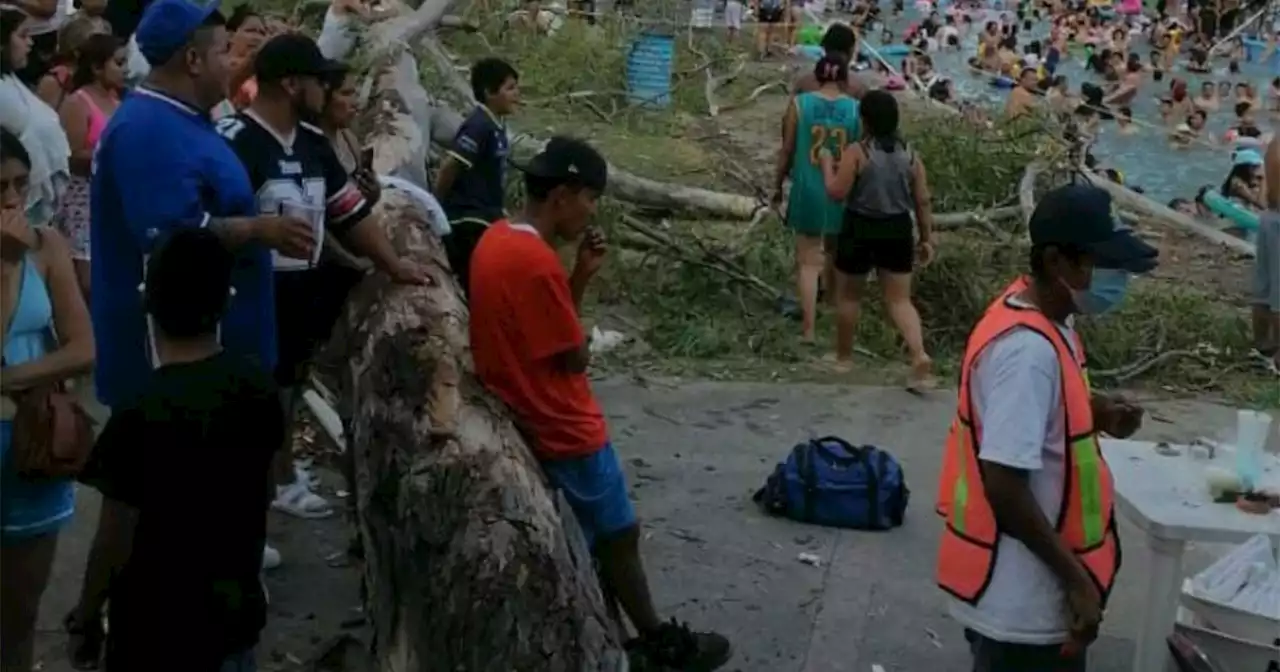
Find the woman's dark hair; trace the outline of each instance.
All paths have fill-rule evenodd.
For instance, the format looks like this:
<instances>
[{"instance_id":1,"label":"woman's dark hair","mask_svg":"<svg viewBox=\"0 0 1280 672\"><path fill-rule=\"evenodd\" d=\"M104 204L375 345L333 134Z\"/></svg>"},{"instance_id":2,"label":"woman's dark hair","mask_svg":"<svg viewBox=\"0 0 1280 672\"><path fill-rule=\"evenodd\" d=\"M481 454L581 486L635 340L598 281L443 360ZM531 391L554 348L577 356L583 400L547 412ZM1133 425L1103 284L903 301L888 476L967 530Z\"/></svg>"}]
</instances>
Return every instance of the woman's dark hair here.
<instances>
[{"instance_id":1,"label":"woman's dark hair","mask_svg":"<svg viewBox=\"0 0 1280 672\"><path fill-rule=\"evenodd\" d=\"M92 83L95 78L95 70L104 67L124 45L120 39L110 34L102 33L93 34L82 44L77 53L77 59L71 81L71 90L75 90Z\"/></svg>"},{"instance_id":2,"label":"woman's dark hair","mask_svg":"<svg viewBox=\"0 0 1280 672\"><path fill-rule=\"evenodd\" d=\"M931 99L943 102L950 102L949 80L945 79L939 79L929 87L928 94Z\"/></svg>"},{"instance_id":3,"label":"woman's dark hair","mask_svg":"<svg viewBox=\"0 0 1280 672\"><path fill-rule=\"evenodd\" d=\"M350 67L343 63L339 63L334 69L327 73L322 81L325 91L325 96L326 104L342 86L350 72Z\"/></svg>"},{"instance_id":4,"label":"woman's dark hair","mask_svg":"<svg viewBox=\"0 0 1280 672\"><path fill-rule=\"evenodd\" d=\"M1213 188L1212 185L1204 185L1198 189L1194 198L1194 203L1202 206L1205 205L1204 198L1207 192Z\"/></svg>"},{"instance_id":5,"label":"woman's dark hair","mask_svg":"<svg viewBox=\"0 0 1280 672\"><path fill-rule=\"evenodd\" d=\"M13 56L10 52L11 37L28 18L26 14L20 10L6 5L0 8L0 75L6 75L14 72Z\"/></svg>"},{"instance_id":6,"label":"woman's dark hair","mask_svg":"<svg viewBox=\"0 0 1280 672\"><path fill-rule=\"evenodd\" d=\"M857 37L852 28L842 23L835 23L828 28L821 39L820 46L825 54L838 53L843 54L848 58L852 58L857 44Z\"/></svg>"},{"instance_id":7,"label":"woman's dark hair","mask_svg":"<svg viewBox=\"0 0 1280 672\"><path fill-rule=\"evenodd\" d=\"M817 61L813 73L819 85L829 83L844 82L848 81L848 61L842 53L827 54Z\"/></svg>"},{"instance_id":8,"label":"woman's dark hair","mask_svg":"<svg viewBox=\"0 0 1280 672\"><path fill-rule=\"evenodd\" d=\"M884 152L893 152L901 142L898 134L900 114L896 98L887 91L873 90L864 95L861 102L860 109L866 135L869 140L874 141Z\"/></svg>"},{"instance_id":9,"label":"woman's dark hair","mask_svg":"<svg viewBox=\"0 0 1280 672\"><path fill-rule=\"evenodd\" d=\"M1231 182L1235 179L1240 179L1246 181L1249 176L1254 172L1255 166L1248 164L1238 163L1233 165L1219 190L1222 195L1229 198L1232 196L1230 188Z\"/></svg>"},{"instance_id":10,"label":"woman's dark hair","mask_svg":"<svg viewBox=\"0 0 1280 672\"><path fill-rule=\"evenodd\" d=\"M514 67L504 60L490 57L480 60L471 67L470 82L473 94L478 102L484 104L490 95L498 92L509 79L519 80L519 76Z\"/></svg>"},{"instance_id":11,"label":"woman's dark hair","mask_svg":"<svg viewBox=\"0 0 1280 672\"><path fill-rule=\"evenodd\" d=\"M1247 112L1252 108L1251 104L1246 101L1242 101L1235 104L1234 108L1234 112L1237 117L1243 116Z\"/></svg>"},{"instance_id":12,"label":"woman's dark hair","mask_svg":"<svg viewBox=\"0 0 1280 672\"><path fill-rule=\"evenodd\" d=\"M248 4L244 4L237 7L226 20L225 27L229 32L234 32L240 29L242 25L252 18L262 18L261 14L255 10Z\"/></svg>"},{"instance_id":13,"label":"woman's dark hair","mask_svg":"<svg viewBox=\"0 0 1280 672\"><path fill-rule=\"evenodd\" d=\"M214 334L228 306L234 257L212 231L207 229L183 227L163 240L147 262L144 298L146 311L154 320L159 330L166 336L187 339Z\"/></svg>"},{"instance_id":14,"label":"woman's dark hair","mask_svg":"<svg viewBox=\"0 0 1280 672\"><path fill-rule=\"evenodd\" d=\"M31 162L29 154L20 140L15 134L6 129L0 129L0 157L6 160L11 158L16 159L21 163L29 170L31 166Z\"/></svg>"}]
</instances>

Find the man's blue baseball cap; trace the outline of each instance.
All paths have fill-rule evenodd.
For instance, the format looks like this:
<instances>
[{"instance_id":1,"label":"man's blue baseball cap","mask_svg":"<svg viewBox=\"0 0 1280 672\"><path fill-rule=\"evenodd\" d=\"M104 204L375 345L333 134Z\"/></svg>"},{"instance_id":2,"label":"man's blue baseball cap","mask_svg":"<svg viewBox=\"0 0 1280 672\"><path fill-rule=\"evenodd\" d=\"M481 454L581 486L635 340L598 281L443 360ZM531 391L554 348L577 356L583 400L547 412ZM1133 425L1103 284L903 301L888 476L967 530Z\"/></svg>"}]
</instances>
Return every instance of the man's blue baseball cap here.
<instances>
[{"instance_id":1,"label":"man's blue baseball cap","mask_svg":"<svg viewBox=\"0 0 1280 672\"><path fill-rule=\"evenodd\" d=\"M189 42L200 27L206 24L219 9L219 0L156 0L145 9L135 32L135 36L140 52L151 66L156 67L168 62Z\"/></svg>"}]
</instances>

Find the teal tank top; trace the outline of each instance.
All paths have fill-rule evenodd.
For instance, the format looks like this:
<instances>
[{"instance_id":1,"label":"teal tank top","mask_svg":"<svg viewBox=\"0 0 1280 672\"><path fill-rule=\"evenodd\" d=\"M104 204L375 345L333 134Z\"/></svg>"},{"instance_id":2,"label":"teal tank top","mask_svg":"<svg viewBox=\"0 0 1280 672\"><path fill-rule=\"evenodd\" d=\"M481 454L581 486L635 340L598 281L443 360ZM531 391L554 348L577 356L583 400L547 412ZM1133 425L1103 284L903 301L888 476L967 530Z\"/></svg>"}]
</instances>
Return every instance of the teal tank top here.
<instances>
[{"instance_id":1,"label":"teal tank top","mask_svg":"<svg viewBox=\"0 0 1280 672\"><path fill-rule=\"evenodd\" d=\"M829 197L826 192L820 161L820 151L825 148L838 160L846 146L860 139L859 102L848 96L829 99L816 92L808 92L796 96L797 117L796 138L791 170L791 189L788 202L787 218L789 226L798 233L806 235L833 235L839 232L842 220L843 203Z\"/></svg>"}]
</instances>

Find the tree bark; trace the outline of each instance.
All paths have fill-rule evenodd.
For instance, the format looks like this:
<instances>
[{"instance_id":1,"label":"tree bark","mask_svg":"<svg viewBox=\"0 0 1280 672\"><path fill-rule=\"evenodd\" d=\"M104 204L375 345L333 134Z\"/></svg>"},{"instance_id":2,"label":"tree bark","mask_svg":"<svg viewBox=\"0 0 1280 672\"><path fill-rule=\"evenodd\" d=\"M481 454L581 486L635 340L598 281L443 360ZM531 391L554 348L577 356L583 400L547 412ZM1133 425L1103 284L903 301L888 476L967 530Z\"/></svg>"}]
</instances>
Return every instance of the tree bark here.
<instances>
[{"instance_id":1,"label":"tree bark","mask_svg":"<svg viewBox=\"0 0 1280 672\"><path fill-rule=\"evenodd\" d=\"M469 347L468 311L449 269L441 242L430 232L425 211L404 192L386 189L376 212L397 251L428 268L435 284L427 287L394 286L383 276L370 276L352 294L329 348L343 354L338 381L340 415L349 421L345 441L354 463L352 489L365 555L366 610L374 628L374 655L380 672L626 672L627 662L601 592L580 528L563 499L549 491L539 466L502 403L495 401L474 377ZM448 0L427 0L416 12L389 22L374 36L375 51L382 59L369 82L362 126L374 149L376 170L426 186L425 160L432 136L439 138L450 112L422 89L412 53L404 47L435 26L452 3ZM456 127L443 130L450 140Z\"/></svg>"},{"instance_id":2,"label":"tree bark","mask_svg":"<svg viewBox=\"0 0 1280 672\"><path fill-rule=\"evenodd\" d=\"M450 272L440 242L430 234L423 211L402 193L390 190L379 207L384 225L398 251L429 267L435 286L405 288L373 275L353 293L336 337L349 354L342 373L341 396L351 418L347 444L353 454L358 527L364 542L368 613L375 628L375 656L381 672L607 672L626 670L626 661L602 598L582 534L569 509L548 491L540 468L506 411L475 379L470 360L466 308Z\"/></svg>"}]
</instances>

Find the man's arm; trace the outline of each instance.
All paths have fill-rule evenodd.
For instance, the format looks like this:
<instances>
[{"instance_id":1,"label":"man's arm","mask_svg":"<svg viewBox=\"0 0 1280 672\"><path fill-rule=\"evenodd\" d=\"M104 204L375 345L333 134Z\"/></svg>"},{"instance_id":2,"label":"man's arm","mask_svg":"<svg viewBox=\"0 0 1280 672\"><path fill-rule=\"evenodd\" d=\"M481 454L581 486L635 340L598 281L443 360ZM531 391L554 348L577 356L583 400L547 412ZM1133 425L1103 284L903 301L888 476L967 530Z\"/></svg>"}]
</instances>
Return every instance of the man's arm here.
<instances>
[{"instance_id":1,"label":"man's arm","mask_svg":"<svg viewBox=\"0 0 1280 672\"><path fill-rule=\"evenodd\" d=\"M489 139L494 130L488 120L477 115L467 118L459 129L451 147L447 150L445 160L438 173L434 192L441 200L448 196L458 176L475 165L489 149Z\"/></svg>"},{"instance_id":2,"label":"man's arm","mask_svg":"<svg viewBox=\"0 0 1280 672\"><path fill-rule=\"evenodd\" d=\"M57 11L58 5L58 0L16 0L15 5L27 15L37 19L48 19L54 16Z\"/></svg>"},{"instance_id":3,"label":"man's arm","mask_svg":"<svg viewBox=\"0 0 1280 672\"><path fill-rule=\"evenodd\" d=\"M1039 334L1021 329L990 345L975 367L973 376L981 428L979 459L988 502L1002 530L1022 543L1054 573L1065 588L1089 580L1083 568L1063 542L1029 488L1029 473L1043 469L1042 455L1047 439L1047 428L1053 414L1058 413L1060 372L1054 347Z\"/></svg>"}]
</instances>

